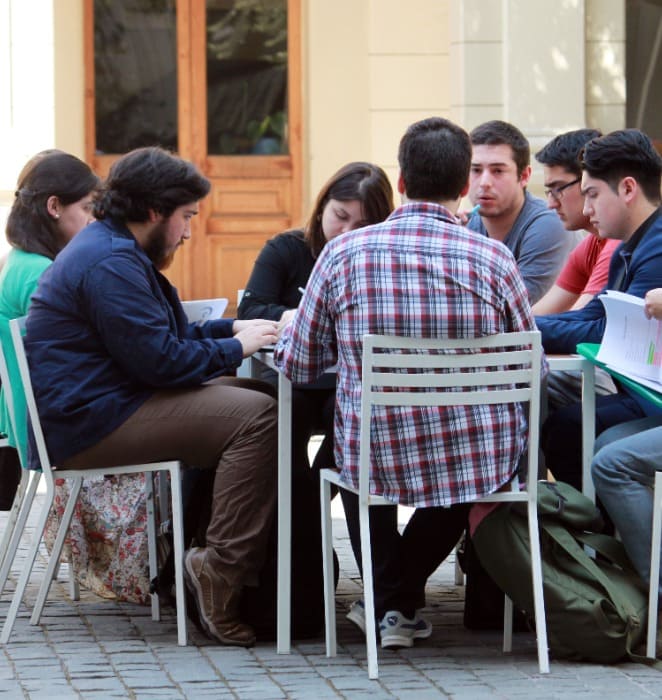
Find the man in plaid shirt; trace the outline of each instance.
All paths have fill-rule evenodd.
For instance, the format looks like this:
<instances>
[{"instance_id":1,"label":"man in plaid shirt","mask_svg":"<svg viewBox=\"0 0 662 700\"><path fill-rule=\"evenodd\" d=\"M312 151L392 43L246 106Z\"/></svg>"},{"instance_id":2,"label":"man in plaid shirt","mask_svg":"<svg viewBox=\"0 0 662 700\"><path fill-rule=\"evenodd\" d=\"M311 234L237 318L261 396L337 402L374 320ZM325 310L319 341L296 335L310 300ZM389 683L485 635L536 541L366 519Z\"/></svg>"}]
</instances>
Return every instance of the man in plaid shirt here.
<instances>
[{"instance_id":1,"label":"man in plaid shirt","mask_svg":"<svg viewBox=\"0 0 662 700\"><path fill-rule=\"evenodd\" d=\"M284 330L274 353L277 366L295 383L308 383L337 362L337 394L335 418L335 459L345 481L358 487L362 336L367 333L422 337L475 337L511 331L536 330L525 287L512 254L503 244L478 235L459 225L454 214L467 191L472 149L467 132L446 119L430 118L411 125L400 142L398 187L403 203L385 222L346 233L326 245L316 264L294 319ZM493 414L464 407L439 410L437 417L421 423L416 407L399 413L397 426L387 415L373 423L372 491L394 502L417 507L402 536L398 533L396 507L375 507L370 510L376 610L383 647L412 646L413 639L429 637L432 627L417 612L425 604L424 589L428 577L453 548L465 526L470 501L497 490L511 479L525 448L525 418L521 407L514 405L495 420ZM341 491L355 555L360 553L356 495ZM365 630L362 602L356 602L347 616Z\"/></svg>"}]
</instances>

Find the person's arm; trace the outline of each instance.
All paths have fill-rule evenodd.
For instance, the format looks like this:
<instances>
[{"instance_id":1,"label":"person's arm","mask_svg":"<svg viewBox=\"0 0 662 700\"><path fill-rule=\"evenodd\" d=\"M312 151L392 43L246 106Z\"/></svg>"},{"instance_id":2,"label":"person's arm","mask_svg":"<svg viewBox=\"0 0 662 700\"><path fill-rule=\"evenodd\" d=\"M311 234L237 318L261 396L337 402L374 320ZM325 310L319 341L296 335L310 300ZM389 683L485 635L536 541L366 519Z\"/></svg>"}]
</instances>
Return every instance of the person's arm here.
<instances>
[{"instance_id":1,"label":"person's arm","mask_svg":"<svg viewBox=\"0 0 662 700\"><path fill-rule=\"evenodd\" d=\"M644 297L645 301L645 305L644 309L647 318L654 318L659 320L662 319L662 288L658 288L648 291Z\"/></svg>"},{"instance_id":2,"label":"person's arm","mask_svg":"<svg viewBox=\"0 0 662 700\"><path fill-rule=\"evenodd\" d=\"M308 282L304 298L297 310L291 323L286 326L274 351L274 360L277 367L294 383L303 384L312 382L337 362L337 346L334 321L330 314L329 301L332 297L329 293L330 264L327 246L322 252Z\"/></svg>"},{"instance_id":3,"label":"person's arm","mask_svg":"<svg viewBox=\"0 0 662 700\"><path fill-rule=\"evenodd\" d=\"M572 306L570 310L578 310L582 309L595 297L595 293L583 293L578 297L576 301Z\"/></svg>"},{"instance_id":4,"label":"person's arm","mask_svg":"<svg viewBox=\"0 0 662 700\"><path fill-rule=\"evenodd\" d=\"M215 377L232 372L241 362L245 352L238 338L179 338L172 330L168 314L164 311L163 300L155 294L152 282L142 262L133 254L118 253L90 269L83 280L79 294L81 309L91 320L105 349L128 376L141 383L154 387L195 386Z\"/></svg>"},{"instance_id":5,"label":"person's arm","mask_svg":"<svg viewBox=\"0 0 662 700\"><path fill-rule=\"evenodd\" d=\"M302 240L298 240L292 235L285 234L268 241L258 256L245 289L237 314L239 319L256 319L260 318L280 321L284 312L297 307L301 297L298 287L304 287L313 262L312 256ZM304 256L308 257L306 270L300 270Z\"/></svg>"},{"instance_id":6,"label":"person's arm","mask_svg":"<svg viewBox=\"0 0 662 700\"><path fill-rule=\"evenodd\" d=\"M532 310L535 315L543 315L559 313L574 308L574 306L579 299L580 295L566 290L556 284L555 283L549 291L537 303L532 306Z\"/></svg>"},{"instance_id":7,"label":"person's arm","mask_svg":"<svg viewBox=\"0 0 662 700\"><path fill-rule=\"evenodd\" d=\"M601 341L604 332L605 322L604 306L599 299L594 297L586 306L579 310L544 316L535 316L536 325L541 332L543 347L547 353L564 354L575 354L577 344L585 342L597 343Z\"/></svg>"}]
</instances>

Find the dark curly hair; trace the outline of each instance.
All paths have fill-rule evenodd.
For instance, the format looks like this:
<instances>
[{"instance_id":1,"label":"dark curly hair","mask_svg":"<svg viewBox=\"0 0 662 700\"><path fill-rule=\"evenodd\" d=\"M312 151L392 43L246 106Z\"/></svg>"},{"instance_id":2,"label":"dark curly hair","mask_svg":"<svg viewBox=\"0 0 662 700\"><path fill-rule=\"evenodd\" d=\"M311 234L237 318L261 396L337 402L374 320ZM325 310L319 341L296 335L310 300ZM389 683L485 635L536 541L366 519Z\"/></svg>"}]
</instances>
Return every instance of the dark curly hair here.
<instances>
[{"instance_id":1,"label":"dark curly hair","mask_svg":"<svg viewBox=\"0 0 662 700\"><path fill-rule=\"evenodd\" d=\"M200 174L193 164L159 147L146 147L133 150L120 158L112 165L107 178L102 187L95 203L94 216L99 219L112 218L124 223L131 222L141 223L149 220L150 210L168 218L179 207L199 200L206 196L210 189L210 182Z\"/></svg>"}]
</instances>

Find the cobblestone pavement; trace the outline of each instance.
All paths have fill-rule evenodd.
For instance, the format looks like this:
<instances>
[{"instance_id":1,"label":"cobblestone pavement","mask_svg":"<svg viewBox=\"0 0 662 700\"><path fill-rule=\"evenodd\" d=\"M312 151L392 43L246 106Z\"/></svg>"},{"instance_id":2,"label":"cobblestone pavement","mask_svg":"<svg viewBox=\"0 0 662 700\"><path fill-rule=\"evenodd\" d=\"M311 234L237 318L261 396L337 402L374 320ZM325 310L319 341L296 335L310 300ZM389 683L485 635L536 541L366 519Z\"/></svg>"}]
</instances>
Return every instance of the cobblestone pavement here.
<instances>
[{"instance_id":1,"label":"cobblestone pavement","mask_svg":"<svg viewBox=\"0 0 662 700\"><path fill-rule=\"evenodd\" d=\"M551 675L539 675L534 639L532 634L515 634L513 654L502 654L500 632L470 632L462 626L463 588L453 585L453 563L445 563L429 582L427 615L434 625L433 636L409 650L380 651L379 681L368 680L364 642L358 630L343 617L349 603L360 595L360 587L343 520L335 519L336 547L342 567L338 595L338 656L326 658L323 638L294 644L291 655L277 655L273 644L262 643L249 650L212 645L190 624L188 648L177 647L174 611L166 609L163 622L152 622L149 608L103 600L82 590L79 602L72 602L67 596L66 569L54 584L40 626L29 626L27 609L23 607L9 644L0 648L0 696L10 698L97 698L234 698L252 700L349 698L378 700L382 698L416 699L447 698L472 700L522 698L544 699L577 697L608 700L662 697L662 674L648 666L631 663L607 666L551 661ZM14 578L0 603L0 619L5 618ZM33 578L36 582L46 563L42 557ZM27 598L31 607L37 589L32 583ZM6 514L0 514L0 532L4 526Z\"/></svg>"}]
</instances>

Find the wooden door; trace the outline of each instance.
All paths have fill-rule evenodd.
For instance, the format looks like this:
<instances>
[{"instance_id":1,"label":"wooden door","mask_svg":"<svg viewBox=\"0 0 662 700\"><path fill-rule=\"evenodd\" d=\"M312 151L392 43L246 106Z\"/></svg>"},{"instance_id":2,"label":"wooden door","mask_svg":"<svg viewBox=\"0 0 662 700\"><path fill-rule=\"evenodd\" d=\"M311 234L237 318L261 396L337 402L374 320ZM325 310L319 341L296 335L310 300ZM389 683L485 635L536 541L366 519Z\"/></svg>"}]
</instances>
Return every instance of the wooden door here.
<instances>
[{"instance_id":1,"label":"wooden door","mask_svg":"<svg viewBox=\"0 0 662 700\"><path fill-rule=\"evenodd\" d=\"M234 313L237 289L244 288L257 254L269 237L301 222L301 194L300 0L170 0L170 18L153 12L153 3L145 3L151 9L139 19L148 25L132 55L122 56L126 70L131 61L153 61L156 66L172 61L177 70L158 77L160 86L177 101L169 118L167 99L162 99L164 111L144 110L142 122L172 122L174 130L169 144L167 128L153 130L182 156L192 161L212 183L212 189L195 220L192 238L179 252L167 274L184 299L227 297L230 302L228 313ZM248 16L252 6L258 13L278 4L286 1L286 26L275 31L286 32L286 61L280 72L286 71L285 109L277 109L282 136L272 155L259 153L269 139L259 135L275 120L273 114L261 118L261 91L247 96L254 118L248 121L248 132L256 139L252 146L244 139L216 127L216 112L225 113L237 102L237 82L250 94L250 83L232 75L230 88L225 88L223 72L230 64L238 73L253 60L243 55L240 60L227 60L228 51L243 52L255 37L254 25L266 24L269 18ZM109 11L97 0L85 0L86 72L86 135L88 163L102 176L119 155L108 151L108 145L97 132L100 122L97 112L95 74L102 77L103 66L95 65L95 40L97 58L108 39L98 34L109 33L107 17L102 28L95 24L94 12ZM224 40L235 35L229 31L228 23L235 20L233 12L244 22L245 43L228 48L224 42L214 43L214 32ZM272 102L274 91L267 66L258 86ZM118 139L126 148L153 143ZM116 22L128 26L135 20L128 12ZM117 15L117 5L114 1L112 11ZM127 119L128 128L137 128Z\"/></svg>"}]
</instances>

